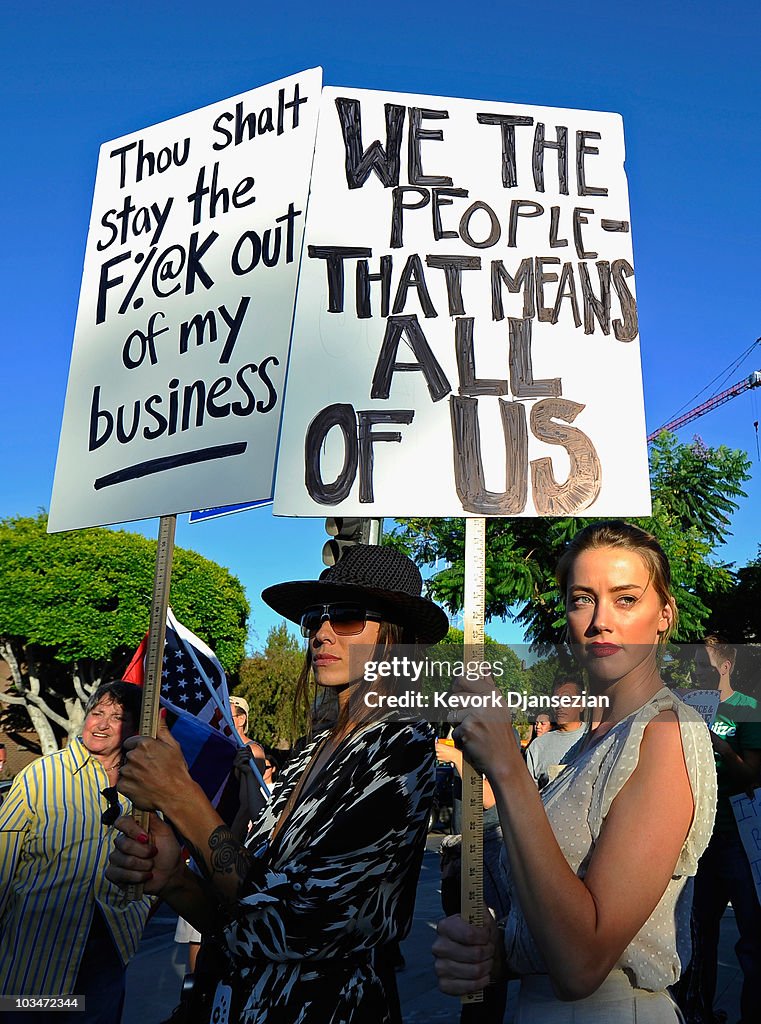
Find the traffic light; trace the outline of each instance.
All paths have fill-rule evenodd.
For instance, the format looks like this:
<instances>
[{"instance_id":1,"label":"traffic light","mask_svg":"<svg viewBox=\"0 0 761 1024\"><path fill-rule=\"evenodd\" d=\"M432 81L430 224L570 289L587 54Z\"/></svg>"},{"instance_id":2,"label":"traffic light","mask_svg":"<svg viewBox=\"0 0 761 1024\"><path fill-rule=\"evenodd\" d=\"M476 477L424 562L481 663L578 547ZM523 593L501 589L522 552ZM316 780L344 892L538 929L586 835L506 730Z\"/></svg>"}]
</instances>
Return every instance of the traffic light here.
<instances>
[{"instance_id":1,"label":"traffic light","mask_svg":"<svg viewBox=\"0 0 761 1024\"><path fill-rule=\"evenodd\" d=\"M331 566L336 564L348 548L356 544L380 543L382 523L381 519L337 517L325 519L325 530L332 539L326 542L322 551L322 560L325 565Z\"/></svg>"}]
</instances>

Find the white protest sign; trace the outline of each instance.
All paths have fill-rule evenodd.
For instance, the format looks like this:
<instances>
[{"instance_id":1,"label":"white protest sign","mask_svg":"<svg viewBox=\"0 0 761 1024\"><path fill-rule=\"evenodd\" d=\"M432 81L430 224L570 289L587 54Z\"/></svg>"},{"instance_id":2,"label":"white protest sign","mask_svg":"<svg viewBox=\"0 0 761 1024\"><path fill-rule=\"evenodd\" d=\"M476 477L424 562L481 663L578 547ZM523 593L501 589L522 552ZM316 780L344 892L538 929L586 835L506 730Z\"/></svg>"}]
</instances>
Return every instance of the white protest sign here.
<instances>
[{"instance_id":1,"label":"white protest sign","mask_svg":"<svg viewBox=\"0 0 761 1024\"><path fill-rule=\"evenodd\" d=\"M651 509L622 121L619 115L492 102L330 88L323 93L276 479L275 514L320 516L326 507L352 515L647 515Z\"/></svg>"},{"instance_id":2,"label":"white protest sign","mask_svg":"<svg viewBox=\"0 0 761 1024\"><path fill-rule=\"evenodd\" d=\"M698 711L706 725L709 729L715 720L720 700L720 691L715 689L703 689L689 690L675 689L673 692L686 704Z\"/></svg>"},{"instance_id":3,"label":"white protest sign","mask_svg":"<svg viewBox=\"0 0 761 1024\"><path fill-rule=\"evenodd\" d=\"M730 799L740 835L750 866L758 897L761 901L761 790L755 788L752 801L746 794L733 795Z\"/></svg>"},{"instance_id":4,"label":"white protest sign","mask_svg":"<svg viewBox=\"0 0 761 1024\"><path fill-rule=\"evenodd\" d=\"M100 153L49 522L53 531L167 515L208 506L268 498L272 493L276 444L321 89L321 69L312 69L105 144Z\"/></svg>"}]
</instances>

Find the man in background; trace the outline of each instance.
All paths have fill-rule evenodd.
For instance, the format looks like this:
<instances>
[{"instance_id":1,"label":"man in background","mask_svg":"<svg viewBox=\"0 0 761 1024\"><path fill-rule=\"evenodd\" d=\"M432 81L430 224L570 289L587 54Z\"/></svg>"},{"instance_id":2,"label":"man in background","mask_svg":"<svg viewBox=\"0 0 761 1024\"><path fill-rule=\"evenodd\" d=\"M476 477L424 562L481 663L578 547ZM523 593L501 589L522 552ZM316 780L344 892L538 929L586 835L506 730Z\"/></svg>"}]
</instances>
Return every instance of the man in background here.
<instances>
[{"instance_id":1,"label":"man in background","mask_svg":"<svg viewBox=\"0 0 761 1024\"><path fill-rule=\"evenodd\" d=\"M250 747L257 762L261 761L261 771L264 767L265 752L261 744L246 735L249 721L249 705L247 699L232 694L229 699L235 727L239 737L244 744Z\"/></svg>"},{"instance_id":2,"label":"man in background","mask_svg":"<svg viewBox=\"0 0 761 1024\"><path fill-rule=\"evenodd\" d=\"M556 777L562 766L563 758L582 737L588 729L581 721L581 708L560 704L553 710L557 728L538 736L528 747L526 753L526 762L530 773L540 790ZM567 676L563 676L556 679L552 689L552 695L559 698L568 697L567 705L571 705L574 698L580 698L584 690L578 681Z\"/></svg>"},{"instance_id":3,"label":"man in background","mask_svg":"<svg viewBox=\"0 0 761 1024\"><path fill-rule=\"evenodd\" d=\"M695 880L692 919L692 961L675 989L675 996L688 1024L713 1024L727 1018L712 1009L716 991L719 930L722 916L731 900L740 937L735 949L743 975L740 1024L751 1024L761 1020L761 909L749 863L734 817L730 797L759 785L761 778L761 717L756 699L733 688L732 677L736 662L736 649L717 635L707 636L695 656L696 685L705 689L720 689L720 703L711 731L717 774L717 811L712 838L699 863Z\"/></svg>"}]
</instances>

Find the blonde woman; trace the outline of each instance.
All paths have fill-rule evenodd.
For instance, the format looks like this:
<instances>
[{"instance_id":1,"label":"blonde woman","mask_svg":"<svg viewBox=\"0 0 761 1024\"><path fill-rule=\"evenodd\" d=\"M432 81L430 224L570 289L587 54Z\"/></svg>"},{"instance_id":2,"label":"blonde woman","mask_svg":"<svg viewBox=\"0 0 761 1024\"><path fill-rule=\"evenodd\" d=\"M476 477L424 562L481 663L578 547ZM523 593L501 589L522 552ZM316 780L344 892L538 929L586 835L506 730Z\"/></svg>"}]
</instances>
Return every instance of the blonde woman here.
<instances>
[{"instance_id":1,"label":"blonde woman","mask_svg":"<svg viewBox=\"0 0 761 1024\"><path fill-rule=\"evenodd\" d=\"M667 991L689 959L689 895L686 886L709 839L715 811L716 791L710 738L700 718L662 685L656 655L659 643L667 639L676 624L677 610L671 591L669 563L654 537L632 525L613 521L591 526L579 532L560 559L556 576L565 600L570 642L596 696L609 698L601 720L588 734L560 775L539 794L514 746L509 718L482 712L466 713L455 731L455 741L491 782L505 839L505 863L511 908L502 930L490 917L483 928L470 927L458 915L440 922L434 950L442 991L457 995L483 988L494 975L507 971L522 978L516 1024L584 1024L592 1021L673 1024L679 1018ZM464 684L471 691L484 684Z\"/></svg>"}]
</instances>

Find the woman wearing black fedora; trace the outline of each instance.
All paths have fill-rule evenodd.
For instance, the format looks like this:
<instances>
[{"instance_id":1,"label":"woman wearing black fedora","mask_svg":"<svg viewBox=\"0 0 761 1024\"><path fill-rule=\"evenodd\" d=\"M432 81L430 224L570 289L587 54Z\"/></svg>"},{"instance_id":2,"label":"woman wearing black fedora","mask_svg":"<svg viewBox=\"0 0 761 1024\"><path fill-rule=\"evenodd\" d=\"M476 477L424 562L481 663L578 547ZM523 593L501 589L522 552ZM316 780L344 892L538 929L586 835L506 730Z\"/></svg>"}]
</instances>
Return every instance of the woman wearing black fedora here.
<instances>
[{"instance_id":1,"label":"woman wearing black fedora","mask_svg":"<svg viewBox=\"0 0 761 1024\"><path fill-rule=\"evenodd\" d=\"M155 741L141 736L131 744L119 786L140 807L161 811L191 846L207 877L203 882L186 869L170 827L152 815L150 838L141 834L133 819L123 818L108 877L122 885L142 881L146 892L159 894L207 935L217 953L209 1001L192 1019L267 1024L386 1024L391 1019L388 995L376 969L376 952L405 936L410 924L434 785L434 748L431 728L424 722L398 723L369 710L361 699L364 660L381 660L393 644L431 644L444 637L449 624L442 609L421 596L422 580L412 560L391 548L355 545L317 580L284 583L264 590L263 599L286 618L299 623L308 644L299 690L308 703L310 679L338 694L338 722L315 735L279 775L271 799L250 831L245 846L238 844L188 776L178 748L163 728Z\"/></svg>"}]
</instances>

